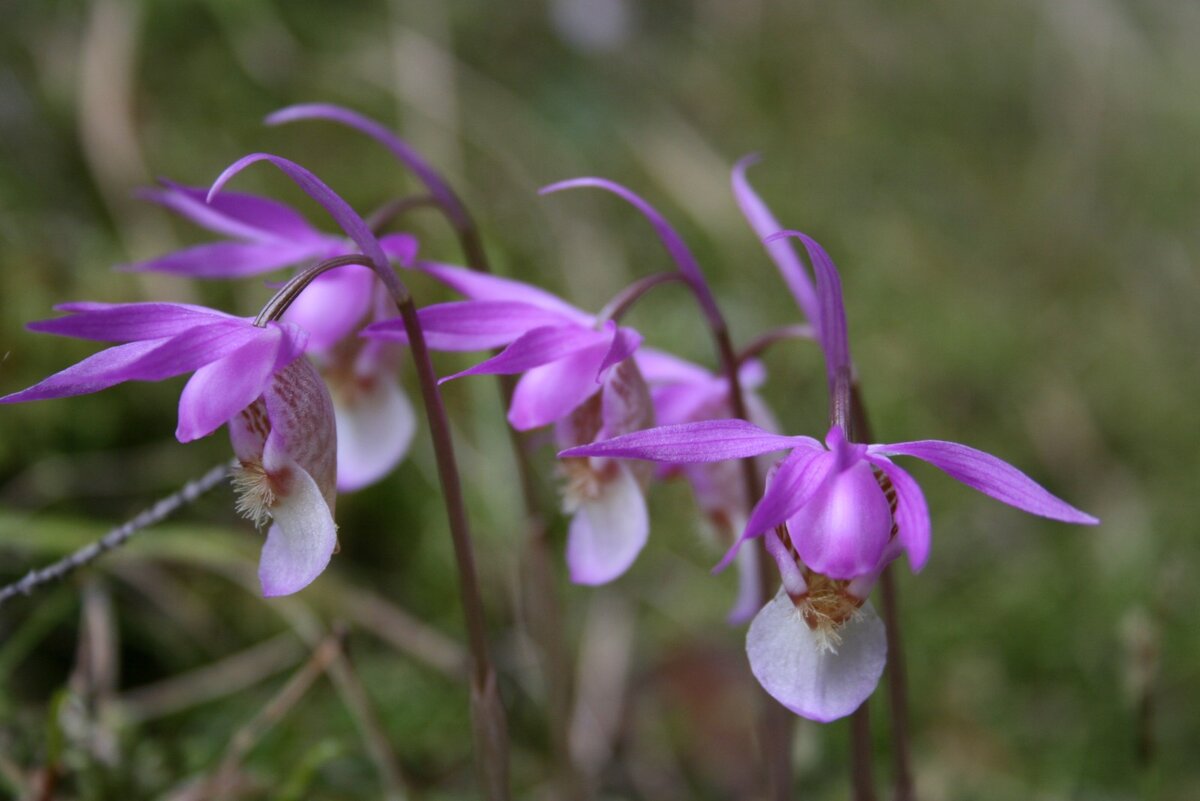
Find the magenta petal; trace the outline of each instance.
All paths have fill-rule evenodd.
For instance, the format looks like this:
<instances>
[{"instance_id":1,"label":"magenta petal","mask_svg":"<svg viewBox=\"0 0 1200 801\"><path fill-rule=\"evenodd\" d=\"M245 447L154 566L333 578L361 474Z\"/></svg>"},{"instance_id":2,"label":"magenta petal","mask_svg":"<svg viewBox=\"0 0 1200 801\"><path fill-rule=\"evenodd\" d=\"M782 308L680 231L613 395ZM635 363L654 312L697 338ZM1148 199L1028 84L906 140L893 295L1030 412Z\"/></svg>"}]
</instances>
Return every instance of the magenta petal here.
<instances>
[{"instance_id":1,"label":"magenta petal","mask_svg":"<svg viewBox=\"0 0 1200 801\"><path fill-rule=\"evenodd\" d=\"M594 456L618 458L632 458L675 464L702 463L744 458L780 450L801 447L821 450L819 443L808 437L791 437L772 434L744 420L729 419L696 422L653 428L627 434L608 440L565 450L558 454L559 458Z\"/></svg>"},{"instance_id":2,"label":"magenta petal","mask_svg":"<svg viewBox=\"0 0 1200 801\"><path fill-rule=\"evenodd\" d=\"M221 279L251 276L293 265L303 260L322 256L328 249L324 243L308 241L298 243L274 241L265 243L219 242L199 245L183 249L158 258L127 265L122 265L121 269L143 272L159 272L201 278Z\"/></svg>"},{"instance_id":3,"label":"magenta petal","mask_svg":"<svg viewBox=\"0 0 1200 801\"><path fill-rule=\"evenodd\" d=\"M593 325L595 318L548 292L526 283L457 266L421 260L415 264L415 268L433 277L452 289L473 300L512 301L539 307L547 311L556 313L581 325L589 327Z\"/></svg>"},{"instance_id":4,"label":"magenta petal","mask_svg":"<svg viewBox=\"0 0 1200 801\"><path fill-rule=\"evenodd\" d=\"M910 567L914 573L920 572L928 559L931 543L931 524L928 508L922 491L916 481L906 472L884 457L871 455L867 460L886 475L893 485L897 504L894 516L894 522L898 530L898 538L908 555Z\"/></svg>"},{"instance_id":5,"label":"magenta petal","mask_svg":"<svg viewBox=\"0 0 1200 801\"><path fill-rule=\"evenodd\" d=\"M752 512L743 534L743 539L756 536L786 521L813 498L836 467L836 457L822 449L809 447L798 447L777 468L762 498Z\"/></svg>"},{"instance_id":6,"label":"magenta petal","mask_svg":"<svg viewBox=\"0 0 1200 801\"><path fill-rule=\"evenodd\" d=\"M266 161L278 168L327 211L342 229L371 261L381 269L387 269L388 258L364 221L351 206L311 172L305 168L284 158L264 153L256 153L244 157L230 166L216 179L208 193L208 200L212 199L230 179L250 165L259 161Z\"/></svg>"},{"instance_id":7,"label":"magenta petal","mask_svg":"<svg viewBox=\"0 0 1200 801\"><path fill-rule=\"evenodd\" d=\"M376 280L374 273L370 268L358 265L347 265L322 274L305 289L286 311L284 319L307 331L310 335L309 346L315 351L328 350L355 331L364 321L369 311Z\"/></svg>"},{"instance_id":8,"label":"magenta petal","mask_svg":"<svg viewBox=\"0 0 1200 801\"><path fill-rule=\"evenodd\" d=\"M765 242L764 246L788 286L800 308L809 322L816 324L819 316L815 290L806 268L787 240L773 240ZM769 209L746 179L746 169L758 161L758 156L748 156L738 162L732 170L732 187L734 196L745 218L760 239L765 239L783 229Z\"/></svg>"},{"instance_id":9,"label":"magenta petal","mask_svg":"<svg viewBox=\"0 0 1200 801\"><path fill-rule=\"evenodd\" d=\"M825 354L831 389L836 374L850 368L850 355L845 311L840 277L832 259L819 243L804 233L796 231L781 231L764 240L769 244L787 237L797 238L803 243L812 264L816 280L818 316L814 322L818 328L820 342Z\"/></svg>"},{"instance_id":10,"label":"magenta petal","mask_svg":"<svg viewBox=\"0 0 1200 801\"><path fill-rule=\"evenodd\" d=\"M470 300L431 305L420 309L418 313L427 346L434 350L453 351L484 350L508 345L532 329L548 326L561 326L569 322L564 316L530 304L512 301L482 301ZM366 329L365 336L401 342L408 342L402 320L395 318L372 325Z\"/></svg>"},{"instance_id":11,"label":"magenta petal","mask_svg":"<svg viewBox=\"0 0 1200 801\"><path fill-rule=\"evenodd\" d=\"M555 422L571 412L600 389L594 379L607 348L603 343L576 352L547 364L528 370L515 387L508 415L509 423L518 430L529 430Z\"/></svg>"},{"instance_id":12,"label":"magenta petal","mask_svg":"<svg viewBox=\"0 0 1200 801\"><path fill-rule=\"evenodd\" d=\"M168 303L144 303L110 304L85 302L64 304L54 307L59 311L71 312L70 316L31 323L27 326L30 330L97 341L120 342L168 338L199 325L219 321L237 321L237 318L199 306Z\"/></svg>"},{"instance_id":13,"label":"magenta petal","mask_svg":"<svg viewBox=\"0 0 1200 801\"><path fill-rule=\"evenodd\" d=\"M166 341L159 347L148 352L142 358L128 366L124 380L159 380L192 371L232 353L251 341L264 335L264 329L256 328L247 321L234 318L228 321L199 326L185 331Z\"/></svg>"},{"instance_id":14,"label":"magenta petal","mask_svg":"<svg viewBox=\"0 0 1200 801\"><path fill-rule=\"evenodd\" d=\"M228 192L210 202L206 202L207 190L164 181L164 189L147 189L138 193L140 197L163 206L214 232L241 239L256 241L287 239L292 241L321 237L320 232L313 228L301 214L286 205L271 199L243 193Z\"/></svg>"},{"instance_id":15,"label":"magenta petal","mask_svg":"<svg viewBox=\"0 0 1200 801\"><path fill-rule=\"evenodd\" d=\"M1079 510L1050 493L1018 469L994 456L958 443L932 440L870 446L869 452L887 455L910 455L928 462L957 480L1002 502L1032 514L1071 523L1091 525L1099 523L1098 519Z\"/></svg>"},{"instance_id":16,"label":"magenta petal","mask_svg":"<svg viewBox=\"0 0 1200 801\"><path fill-rule=\"evenodd\" d=\"M636 355L637 364L646 381L651 384L701 384L711 380L713 376L711 372L701 366L685 360L671 354L651 348L640 348Z\"/></svg>"},{"instance_id":17,"label":"magenta petal","mask_svg":"<svg viewBox=\"0 0 1200 801\"><path fill-rule=\"evenodd\" d=\"M605 326L605 332L611 332L612 338L611 344L604 357L598 369L597 381L602 380L602 374L609 368L625 360L635 352L642 341L642 336L632 329L617 326L613 321L608 321Z\"/></svg>"},{"instance_id":18,"label":"magenta petal","mask_svg":"<svg viewBox=\"0 0 1200 801\"><path fill-rule=\"evenodd\" d=\"M232 353L197 370L185 386L180 398L178 426L175 437L181 442L188 442L208 435L246 408L262 395L274 372L282 335L278 328L262 328L262 334Z\"/></svg>"},{"instance_id":19,"label":"magenta petal","mask_svg":"<svg viewBox=\"0 0 1200 801\"><path fill-rule=\"evenodd\" d=\"M751 669L757 680L770 695L797 715L821 722L827 722L851 715L871 694L877 685L886 662L887 648L884 626L869 603L837 632L842 640L835 648L828 648L806 624L785 593L780 593L759 612L747 632L746 647Z\"/></svg>"},{"instance_id":20,"label":"magenta petal","mask_svg":"<svg viewBox=\"0 0 1200 801\"><path fill-rule=\"evenodd\" d=\"M419 243L416 237L406 233L392 233L379 237L379 245L389 257L403 267L411 267L419 249Z\"/></svg>"},{"instance_id":21,"label":"magenta petal","mask_svg":"<svg viewBox=\"0 0 1200 801\"><path fill-rule=\"evenodd\" d=\"M129 368L148 354L165 345L166 340L150 340L117 345L93 355L74 365L63 370L24 390L0 398L0 403L12 403L74 396L96 392L129 380Z\"/></svg>"},{"instance_id":22,"label":"magenta petal","mask_svg":"<svg viewBox=\"0 0 1200 801\"><path fill-rule=\"evenodd\" d=\"M847 469L830 475L815 493L788 518L787 527L802 562L813 570L834 579L851 579L870 572L875 568L888 544L892 523L890 507L869 463L860 460Z\"/></svg>"},{"instance_id":23,"label":"magenta petal","mask_svg":"<svg viewBox=\"0 0 1200 801\"><path fill-rule=\"evenodd\" d=\"M605 333L572 325L538 327L524 333L499 354L473 367L440 380L445 381L469 375L488 374L514 374L531 370L585 351L599 348L598 357L593 360L597 372L610 348L608 337ZM596 373L590 378L595 383ZM592 385L591 392L597 388Z\"/></svg>"}]
</instances>

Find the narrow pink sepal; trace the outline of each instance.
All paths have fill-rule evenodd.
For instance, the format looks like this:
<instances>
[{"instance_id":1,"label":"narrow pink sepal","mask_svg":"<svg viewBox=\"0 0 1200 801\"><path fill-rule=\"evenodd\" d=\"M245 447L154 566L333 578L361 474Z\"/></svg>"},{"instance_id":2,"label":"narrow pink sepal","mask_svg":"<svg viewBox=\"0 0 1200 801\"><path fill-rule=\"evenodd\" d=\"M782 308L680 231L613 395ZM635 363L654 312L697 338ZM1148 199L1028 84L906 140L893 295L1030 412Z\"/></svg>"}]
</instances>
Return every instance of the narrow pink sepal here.
<instances>
[{"instance_id":1,"label":"narrow pink sepal","mask_svg":"<svg viewBox=\"0 0 1200 801\"><path fill-rule=\"evenodd\" d=\"M994 456L958 443L934 440L872 445L868 452L886 455L909 455L930 463L957 480L997 500L1032 514L1069 523L1088 525L1099 524L1099 520L1056 497L1015 467Z\"/></svg>"},{"instance_id":2,"label":"narrow pink sepal","mask_svg":"<svg viewBox=\"0 0 1200 801\"><path fill-rule=\"evenodd\" d=\"M590 327L594 322L594 317L552 294L532 285L519 281L481 272L458 266L418 259L414 268L433 277L450 288L473 300L498 301L510 301L531 305L560 315L581 325Z\"/></svg>"},{"instance_id":3,"label":"narrow pink sepal","mask_svg":"<svg viewBox=\"0 0 1200 801\"><path fill-rule=\"evenodd\" d=\"M210 202L206 201L207 189L187 186L163 179L163 189L143 189L136 194L141 198L165 207L213 232L249 241L287 240L296 241L308 238L321 238L322 234L310 225L300 213L282 203L268 198L244 193L228 192Z\"/></svg>"},{"instance_id":4,"label":"narrow pink sepal","mask_svg":"<svg viewBox=\"0 0 1200 801\"><path fill-rule=\"evenodd\" d=\"M601 342L527 371L516 384L508 414L508 421L516 429L522 431L533 429L556 422L570 413L600 389L594 379L608 347L606 343Z\"/></svg>"},{"instance_id":5,"label":"narrow pink sepal","mask_svg":"<svg viewBox=\"0 0 1200 801\"><path fill-rule=\"evenodd\" d=\"M815 289L806 268L793 249L790 243L785 240L766 240L783 229L770 210L750 184L746 176L747 169L759 161L758 155L750 155L739 160L733 169L731 180L734 197L747 221L760 239L764 241L764 246L808 321L815 325L819 317Z\"/></svg>"},{"instance_id":6,"label":"narrow pink sepal","mask_svg":"<svg viewBox=\"0 0 1200 801\"><path fill-rule=\"evenodd\" d=\"M597 370L611 347L608 334L571 325L557 325L534 328L521 335L499 354L459 373L440 379L439 383L470 375L489 374L516 374L549 364L588 349L603 347L596 364Z\"/></svg>"},{"instance_id":7,"label":"narrow pink sepal","mask_svg":"<svg viewBox=\"0 0 1200 801\"><path fill-rule=\"evenodd\" d=\"M189 380L181 393L176 437L181 442L188 442L208 435L242 411L263 394L275 371L277 358L282 345L283 333L277 328L266 328L257 336L229 355L200 367Z\"/></svg>"},{"instance_id":8,"label":"narrow pink sepal","mask_svg":"<svg viewBox=\"0 0 1200 801\"><path fill-rule=\"evenodd\" d=\"M685 423L642 430L603 441L564 450L558 454L559 458L590 457L631 458L676 464L702 463L744 458L780 450L801 447L821 449L818 442L808 437L783 436L770 433L744 420L729 419Z\"/></svg>"},{"instance_id":9,"label":"narrow pink sepal","mask_svg":"<svg viewBox=\"0 0 1200 801\"><path fill-rule=\"evenodd\" d=\"M138 272L155 272L209 279L225 279L251 276L293 265L304 260L324 256L330 249L330 244L320 240L296 242L277 241L269 242L215 242L193 246L145 261L117 266L119 270Z\"/></svg>"},{"instance_id":10,"label":"narrow pink sepal","mask_svg":"<svg viewBox=\"0 0 1200 801\"><path fill-rule=\"evenodd\" d=\"M169 338L196 326L219 321L238 321L235 317L200 306L154 302L117 304L79 302L56 305L54 310L68 312L68 316L29 323L26 328L33 331L90 340L116 343L155 339Z\"/></svg>"}]
</instances>

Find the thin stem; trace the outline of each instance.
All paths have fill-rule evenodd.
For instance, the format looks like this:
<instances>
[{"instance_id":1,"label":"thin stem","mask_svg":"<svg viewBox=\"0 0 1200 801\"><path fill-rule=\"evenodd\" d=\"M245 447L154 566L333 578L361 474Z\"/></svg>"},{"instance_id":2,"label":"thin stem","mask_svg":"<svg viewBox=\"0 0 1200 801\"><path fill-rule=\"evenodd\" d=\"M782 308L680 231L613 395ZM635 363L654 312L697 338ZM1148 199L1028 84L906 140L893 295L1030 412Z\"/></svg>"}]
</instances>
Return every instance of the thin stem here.
<instances>
[{"instance_id":1,"label":"thin stem","mask_svg":"<svg viewBox=\"0 0 1200 801\"><path fill-rule=\"evenodd\" d=\"M566 647L562 623L562 606L551 565L547 525L542 510L525 434L509 427L509 435L519 483L527 530L525 567L527 578L524 608L537 610L529 618L530 633L541 655L543 679L546 683L550 741L562 773L563 791L566 797L585 798L587 794L569 751L569 738L572 690L571 681L571 660ZM417 172L429 190L434 201L454 230L467 265L476 272L491 274L492 270L477 227L471 214L450 187L430 170ZM498 375L497 381L504 408L510 405L516 384L516 375Z\"/></svg>"},{"instance_id":2,"label":"thin stem","mask_svg":"<svg viewBox=\"0 0 1200 801\"><path fill-rule=\"evenodd\" d=\"M90 544L46 567L30 571L24 578L0 589L0 605L19 595L28 595L41 586L62 579L75 570L86 565L105 553L122 545L140 530L160 522L182 507L193 502L227 478L235 463L231 462L214 467L201 477L184 485L180 490L164 498L129 521L105 534L101 539Z\"/></svg>"},{"instance_id":3,"label":"thin stem","mask_svg":"<svg viewBox=\"0 0 1200 801\"><path fill-rule=\"evenodd\" d=\"M633 305L651 290L662 284L674 282L687 282L687 277L677 271L656 273L642 278L627 286L609 301L601 310L597 316L598 321L603 322L609 320L617 322L631 309Z\"/></svg>"},{"instance_id":4,"label":"thin stem","mask_svg":"<svg viewBox=\"0 0 1200 801\"><path fill-rule=\"evenodd\" d=\"M472 716L485 796L492 801L505 801L509 798L508 781L508 743L507 724L487 646L486 623L461 483L449 423L413 298L396 273L387 264L378 264L363 254L351 254L318 265L295 279L277 294L277 298L284 296L289 287L311 273L330 268L330 262L338 261L337 266L360 264L374 270L396 305L406 331L420 387L434 448L435 458L451 535L459 580L460 597L466 622L471 660L471 688ZM299 291L288 296L294 300ZM274 307L275 299L267 307Z\"/></svg>"},{"instance_id":5,"label":"thin stem","mask_svg":"<svg viewBox=\"0 0 1200 801\"><path fill-rule=\"evenodd\" d=\"M339 267L351 265L369 266L369 260L361 254L349 254L325 260L298 274L288 281L265 305L253 323L256 327L265 327L267 323L279 320L289 307L312 282L326 272Z\"/></svg>"},{"instance_id":6,"label":"thin stem","mask_svg":"<svg viewBox=\"0 0 1200 801\"><path fill-rule=\"evenodd\" d=\"M774 328L767 331L744 346L737 356L739 366L750 360L760 356L771 347L780 342L793 339L816 340L816 335L812 326L808 324L798 324Z\"/></svg>"},{"instance_id":7,"label":"thin stem","mask_svg":"<svg viewBox=\"0 0 1200 801\"><path fill-rule=\"evenodd\" d=\"M436 198L429 194L413 195L399 198L389 201L370 214L365 220L368 227L373 233L377 234L398 218L416 209L430 207L441 208Z\"/></svg>"},{"instance_id":8,"label":"thin stem","mask_svg":"<svg viewBox=\"0 0 1200 801\"><path fill-rule=\"evenodd\" d=\"M472 657L472 707L477 749L480 758L485 792L492 801L505 801L509 798L508 783L508 736L503 707L499 702L495 673L490 660L486 637L486 626L461 484L447 416L437 385L437 381L413 300L406 291L391 293L400 313L408 337L429 423L458 570L460 594L467 626L469 645ZM384 283L403 286L390 270L378 270L392 278Z\"/></svg>"},{"instance_id":9,"label":"thin stem","mask_svg":"<svg viewBox=\"0 0 1200 801\"><path fill-rule=\"evenodd\" d=\"M885 627L888 656L886 672L887 676L890 726L892 737L893 765L893 801L915 801L909 737L909 711L905 655L900 620L898 596L892 565L888 564L882 573L880 581L881 602ZM854 430L863 441L872 442L874 438L858 382L850 384L850 412Z\"/></svg>"},{"instance_id":10,"label":"thin stem","mask_svg":"<svg viewBox=\"0 0 1200 801\"><path fill-rule=\"evenodd\" d=\"M873 778L868 698L851 716L850 722L851 734L851 769L853 797L854 801L876 801Z\"/></svg>"}]
</instances>

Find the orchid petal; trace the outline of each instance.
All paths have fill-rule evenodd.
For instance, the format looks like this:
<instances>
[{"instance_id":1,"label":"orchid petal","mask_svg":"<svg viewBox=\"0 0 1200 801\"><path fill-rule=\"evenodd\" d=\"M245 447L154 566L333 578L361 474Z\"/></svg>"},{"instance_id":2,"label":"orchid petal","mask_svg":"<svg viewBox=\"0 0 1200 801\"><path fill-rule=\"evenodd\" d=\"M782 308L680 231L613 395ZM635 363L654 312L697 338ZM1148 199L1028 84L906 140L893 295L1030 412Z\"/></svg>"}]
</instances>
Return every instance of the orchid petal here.
<instances>
[{"instance_id":1,"label":"orchid petal","mask_svg":"<svg viewBox=\"0 0 1200 801\"><path fill-rule=\"evenodd\" d=\"M372 294L376 284L375 274L370 268L360 265L346 265L320 275L295 299L285 313L284 319L307 331L310 335L309 346L315 351L328 350L349 335L362 324L371 307Z\"/></svg>"},{"instance_id":2,"label":"orchid petal","mask_svg":"<svg viewBox=\"0 0 1200 801\"><path fill-rule=\"evenodd\" d=\"M819 318L816 291L806 268L789 243L783 240L765 241L765 248L788 286L805 317L815 325ZM735 199L748 223L762 241L766 239L783 228L746 178L746 169L758 161L758 156L747 156L737 162L732 172L732 188Z\"/></svg>"},{"instance_id":3,"label":"orchid petal","mask_svg":"<svg viewBox=\"0 0 1200 801\"><path fill-rule=\"evenodd\" d=\"M412 405L401 388L395 375L390 372L382 372L365 379L358 379L350 394L332 393L337 429L337 486L340 491L354 491L374 483L389 473L407 454L416 430L416 416Z\"/></svg>"},{"instance_id":4,"label":"orchid petal","mask_svg":"<svg viewBox=\"0 0 1200 801\"><path fill-rule=\"evenodd\" d=\"M302 215L287 205L268 198L243 193L229 192L206 203L207 189L187 186L164 180L164 189L146 189L139 192L139 197L163 206L213 232L251 241L264 241L285 239L294 241L321 238L322 234L310 225Z\"/></svg>"},{"instance_id":5,"label":"orchid petal","mask_svg":"<svg viewBox=\"0 0 1200 801\"><path fill-rule=\"evenodd\" d=\"M82 302L57 305L54 310L70 312L70 316L30 323L27 327L34 331L97 341L120 342L168 338L200 325L220 321L236 321L240 319L200 306L169 303L135 303L115 304Z\"/></svg>"},{"instance_id":6,"label":"orchid petal","mask_svg":"<svg viewBox=\"0 0 1200 801\"><path fill-rule=\"evenodd\" d=\"M568 534L566 557L572 581L579 584L598 585L612 581L627 571L645 545L649 530L648 514L642 492L630 469L619 464L616 474L602 485L599 496L582 502L572 518Z\"/></svg>"},{"instance_id":7,"label":"orchid petal","mask_svg":"<svg viewBox=\"0 0 1200 801\"><path fill-rule=\"evenodd\" d=\"M608 347L602 343L570 354L553 362L528 370L515 385L507 420L517 430L524 431L550 424L567 415L599 390L594 378Z\"/></svg>"},{"instance_id":8,"label":"orchid petal","mask_svg":"<svg viewBox=\"0 0 1200 801\"><path fill-rule=\"evenodd\" d=\"M599 366L596 378L597 382L601 381L605 371L614 365L625 360L635 352L642 341L641 335L632 329L617 326L613 321L606 321L605 332L611 332L612 337L611 344Z\"/></svg>"},{"instance_id":9,"label":"orchid petal","mask_svg":"<svg viewBox=\"0 0 1200 801\"><path fill-rule=\"evenodd\" d=\"M454 351L484 350L508 345L532 329L550 326L561 326L571 322L562 315L528 303L509 301L470 300L431 305L421 308L418 313L427 346L433 350ZM370 325L363 334L367 337L407 343L407 335L401 319L395 318Z\"/></svg>"},{"instance_id":10,"label":"orchid petal","mask_svg":"<svg viewBox=\"0 0 1200 801\"><path fill-rule=\"evenodd\" d=\"M450 288L473 300L511 301L532 305L561 315L584 326L590 327L596 318L552 294L527 283L457 266L421 260L414 265L416 269L433 277Z\"/></svg>"},{"instance_id":11,"label":"orchid petal","mask_svg":"<svg viewBox=\"0 0 1200 801\"><path fill-rule=\"evenodd\" d=\"M283 335L279 329L267 328L258 336L227 356L200 367L186 384L180 397L178 422L176 437L181 442L188 442L208 435L234 417L263 394L274 373Z\"/></svg>"},{"instance_id":12,"label":"orchid petal","mask_svg":"<svg viewBox=\"0 0 1200 801\"><path fill-rule=\"evenodd\" d=\"M318 258L328 252L330 246L324 242L284 242L274 241L265 243L221 242L209 243L186 248L151 260L120 266L122 270L141 272L157 272L209 279L237 278L256 275L289 266L311 258Z\"/></svg>"},{"instance_id":13,"label":"orchid petal","mask_svg":"<svg viewBox=\"0 0 1200 801\"><path fill-rule=\"evenodd\" d=\"M815 721L827 722L850 715L872 694L885 666L887 646L884 626L869 603L864 605L858 614L838 630L841 640L836 650L827 649L805 622L785 593L779 593L754 619L747 634L747 651L752 671L767 693L796 714Z\"/></svg>"},{"instance_id":14,"label":"orchid petal","mask_svg":"<svg viewBox=\"0 0 1200 801\"><path fill-rule=\"evenodd\" d=\"M888 455L909 455L930 463L957 480L997 500L1035 515L1071 523L1089 525L1099 524L1099 520L1056 497L1018 469L994 456L958 443L934 440L924 440L903 443L871 445L869 453Z\"/></svg>"},{"instance_id":15,"label":"orchid petal","mask_svg":"<svg viewBox=\"0 0 1200 801\"><path fill-rule=\"evenodd\" d=\"M714 377L708 369L668 353L652 348L640 348L636 355L636 361L647 382L651 384L700 384L710 380Z\"/></svg>"},{"instance_id":16,"label":"orchid petal","mask_svg":"<svg viewBox=\"0 0 1200 801\"><path fill-rule=\"evenodd\" d=\"M597 372L606 355L610 351L609 336L604 333L571 325L538 327L524 333L499 354L459 373L440 379L439 383L470 375L489 374L516 374L557 361L584 351L599 348L599 357L595 360ZM596 372L590 377L595 382Z\"/></svg>"},{"instance_id":17,"label":"orchid petal","mask_svg":"<svg viewBox=\"0 0 1200 801\"><path fill-rule=\"evenodd\" d=\"M783 436L769 433L748 422L738 419L727 419L695 422L659 427L631 433L608 440L565 450L558 454L559 458L595 457L631 458L676 464L701 463L743 458L791 448L813 448L823 451L817 441L809 437Z\"/></svg>"},{"instance_id":18,"label":"orchid petal","mask_svg":"<svg viewBox=\"0 0 1200 801\"><path fill-rule=\"evenodd\" d=\"M752 618L759 607L761 596L761 576L759 568L760 550L756 548L744 548L739 551L736 560L738 583L738 591L735 601L726 618L730 625L741 625Z\"/></svg>"},{"instance_id":19,"label":"orchid petal","mask_svg":"<svg viewBox=\"0 0 1200 801\"><path fill-rule=\"evenodd\" d=\"M741 539L754 537L785 522L814 497L837 467L836 457L820 448L796 448L777 468L761 499L752 512Z\"/></svg>"},{"instance_id":20,"label":"orchid petal","mask_svg":"<svg viewBox=\"0 0 1200 801\"><path fill-rule=\"evenodd\" d=\"M813 494L788 517L787 527L800 559L814 571L834 579L848 580L869 572L875 568L888 544L893 521L889 505L869 463L860 459L846 469L833 472Z\"/></svg>"},{"instance_id":21,"label":"orchid petal","mask_svg":"<svg viewBox=\"0 0 1200 801\"><path fill-rule=\"evenodd\" d=\"M817 326L821 346L825 353L827 370L831 390L835 382L835 376L850 369L850 355L845 311L840 277L832 259L819 243L802 232L785 230L767 237L766 243L774 243L786 237L799 238L806 249L815 275L818 306L818 318L814 321Z\"/></svg>"},{"instance_id":22,"label":"orchid petal","mask_svg":"<svg viewBox=\"0 0 1200 801\"><path fill-rule=\"evenodd\" d=\"M0 398L0 403L12 403L65 397L93 393L129 380L128 374L131 366L155 350L164 346L166 339L133 342L115 346L95 354L61 371L26 389Z\"/></svg>"},{"instance_id":23,"label":"orchid petal","mask_svg":"<svg viewBox=\"0 0 1200 801\"><path fill-rule=\"evenodd\" d=\"M419 249L419 242L414 235L403 233L391 233L379 237L379 245L389 257L403 267L411 267Z\"/></svg>"},{"instance_id":24,"label":"orchid petal","mask_svg":"<svg viewBox=\"0 0 1200 801\"><path fill-rule=\"evenodd\" d=\"M913 573L919 573L928 559L931 543L931 523L927 504L920 486L908 473L883 456L869 456L868 461L886 475L894 488L896 508L893 516L898 538L908 555L909 564Z\"/></svg>"},{"instance_id":25,"label":"orchid petal","mask_svg":"<svg viewBox=\"0 0 1200 801\"><path fill-rule=\"evenodd\" d=\"M256 153L245 156L230 166L216 179L208 193L208 200L212 200L229 180L248 166L259 161L268 161L291 179L307 194L321 205L378 269L386 269L388 264L387 256L365 222L349 204L309 170L289 160L266 153Z\"/></svg>"},{"instance_id":26,"label":"orchid petal","mask_svg":"<svg viewBox=\"0 0 1200 801\"><path fill-rule=\"evenodd\" d=\"M284 473L289 479L270 510L274 521L268 532L262 551L258 573L264 597L274 597L292 594L307 586L327 567L337 543L337 527L324 497L316 482L299 464L292 461Z\"/></svg>"}]
</instances>

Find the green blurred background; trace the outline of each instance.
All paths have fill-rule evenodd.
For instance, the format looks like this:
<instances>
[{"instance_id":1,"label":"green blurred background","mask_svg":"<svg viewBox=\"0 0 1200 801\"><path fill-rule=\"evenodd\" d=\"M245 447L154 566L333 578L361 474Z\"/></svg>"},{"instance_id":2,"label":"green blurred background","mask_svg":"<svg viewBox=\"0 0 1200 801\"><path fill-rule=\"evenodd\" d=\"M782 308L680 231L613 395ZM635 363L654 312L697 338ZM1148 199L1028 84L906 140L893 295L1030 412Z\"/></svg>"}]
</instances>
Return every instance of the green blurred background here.
<instances>
[{"instance_id":1,"label":"green blurred background","mask_svg":"<svg viewBox=\"0 0 1200 801\"><path fill-rule=\"evenodd\" d=\"M264 149L304 162L362 211L417 188L377 145L325 122L264 129L262 115L289 103L320 100L345 104L394 126L448 175L479 219L497 271L547 286L586 308L598 308L630 279L670 266L648 226L629 208L600 192L537 197L541 184L590 173L622 181L660 207L695 249L741 342L799 315L728 194L728 168L746 152L764 154L750 177L783 223L818 237L842 268L854 351L877 432L885 442L934 437L965 442L1007 458L1105 523L1092 530L1028 518L916 465L934 515L934 555L920 577L901 576L918 786L922 799L1200 798L1200 659L1197 519L1200 255L1200 5L1159 0L840 2L565 0L499 3L131 0L7 2L0 45L0 392L15 391L95 350L91 345L29 334L22 326L70 299L199 301L251 315L270 294L262 281L202 285L165 277L115 273L109 268L207 238L130 194L160 175L204 185L241 154ZM466 694L454 677L463 627L428 437L419 434L411 459L382 484L338 501L343 548L327 575L293 600L262 602L250 586L259 539L221 490L71 581L0 609L0 798L35 784L38 766L57 765L60 798L182 798L185 781L213 773L234 735L277 694L331 622L346 621L353 666L412 798L473 798ZM610 693L574 743L609 799L754 797L753 694L737 630L722 627L733 578L707 575L719 549L702 538L686 487L666 485L652 491L653 540L630 574L601 591L561 585L571 647L585 650L580 683ZM122 386L96 396L0 409L0 581L86 542L229 455L224 434L184 447L171 439L180 381ZM501 408L492 382L472 379L448 386L513 736L517 797L552 798L543 689L517 604L523 536ZM235 798L381 798L381 780L345 683L318 680L247 753ZM789 432L824 430L821 364L812 347L785 343L769 354L766 395ZM800 798L845 798L847 726L799 723L796 753ZM660 289L628 318L653 344L713 364L699 316L681 291ZM263 166L237 178L236 188L275 194L328 221L284 179ZM455 242L436 217L413 217L425 256L457 261ZM882 694L873 707L881 780L888 751ZM556 504L550 448L537 459L545 502ZM218 667L210 694L192 671ZM414 278L419 301L446 295ZM553 531L558 572L563 525ZM439 357L442 373L467 363Z\"/></svg>"}]
</instances>

